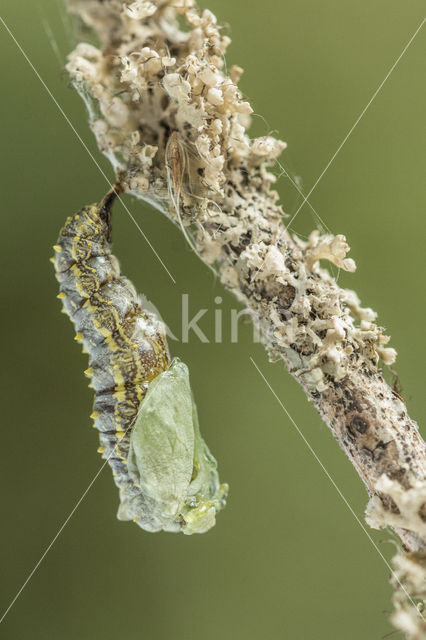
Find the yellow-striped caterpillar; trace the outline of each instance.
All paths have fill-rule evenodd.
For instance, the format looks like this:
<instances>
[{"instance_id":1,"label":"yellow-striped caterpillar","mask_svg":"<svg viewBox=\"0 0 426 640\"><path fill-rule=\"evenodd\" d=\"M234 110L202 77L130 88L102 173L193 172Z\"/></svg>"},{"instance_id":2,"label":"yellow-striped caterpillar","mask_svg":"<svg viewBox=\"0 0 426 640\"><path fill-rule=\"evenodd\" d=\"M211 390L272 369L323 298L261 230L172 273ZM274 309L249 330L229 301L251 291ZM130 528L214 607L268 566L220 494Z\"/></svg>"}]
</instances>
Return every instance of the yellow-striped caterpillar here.
<instances>
[{"instance_id":1,"label":"yellow-striped caterpillar","mask_svg":"<svg viewBox=\"0 0 426 640\"><path fill-rule=\"evenodd\" d=\"M157 316L142 309L139 297L130 281L121 275L118 262L111 250L111 206L121 188L117 183L100 203L85 207L68 219L60 233L53 260L64 310L70 317L75 327L77 339L89 356L89 367L86 371L96 395L92 417L100 434L100 451L111 466L115 482L120 491L119 520L135 520L141 528L150 531L181 531L188 534L205 532L215 524L215 513L225 506L227 485L220 485L215 461L199 432L197 413L190 387L187 367L177 359L170 361L164 328Z\"/></svg>"}]
</instances>

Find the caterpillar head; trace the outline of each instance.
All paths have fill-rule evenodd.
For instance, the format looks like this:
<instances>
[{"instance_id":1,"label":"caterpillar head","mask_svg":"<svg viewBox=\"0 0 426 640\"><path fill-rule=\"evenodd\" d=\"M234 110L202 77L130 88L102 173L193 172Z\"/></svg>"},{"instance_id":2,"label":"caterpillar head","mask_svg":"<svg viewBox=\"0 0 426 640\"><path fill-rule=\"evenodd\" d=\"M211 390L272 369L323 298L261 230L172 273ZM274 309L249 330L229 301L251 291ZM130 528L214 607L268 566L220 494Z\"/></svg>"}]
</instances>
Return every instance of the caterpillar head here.
<instances>
[{"instance_id":1,"label":"caterpillar head","mask_svg":"<svg viewBox=\"0 0 426 640\"><path fill-rule=\"evenodd\" d=\"M167 370L158 375L150 384L146 395L142 402L131 433L128 463L129 473L144 495L147 513L135 518L143 528L146 515L155 523L156 530L181 531L186 534L203 533L215 525L215 514L225 506L228 486L219 482L217 464L200 434L196 407L191 392L188 367L176 358Z\"/></svg>"}]
</instances>

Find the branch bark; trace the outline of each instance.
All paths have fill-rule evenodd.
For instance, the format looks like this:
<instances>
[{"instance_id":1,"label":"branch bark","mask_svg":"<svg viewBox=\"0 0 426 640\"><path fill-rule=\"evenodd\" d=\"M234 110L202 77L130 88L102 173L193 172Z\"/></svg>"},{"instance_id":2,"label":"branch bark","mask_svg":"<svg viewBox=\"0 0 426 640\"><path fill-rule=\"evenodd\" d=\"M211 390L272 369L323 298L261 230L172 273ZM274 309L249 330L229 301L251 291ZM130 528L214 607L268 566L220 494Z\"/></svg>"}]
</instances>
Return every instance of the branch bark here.
<instances>
[{"instance_id":1,"label":"branch bark","mask_svg":"<svg viewBox=\"0 0 426 640\"><path fill-rule=\"evenodd\" d=\"M354 261L345 257L349 249L344 237L313 232L306 242L288 232L269 169L286 145L269 136L252 140L245 134L250 122L251 105L242 99L237 86L242 70L234 66L226 74L222 60L230 40L222 32L211 12L198 10L192 0L122 2L118 0L68 0L70 9L96 34L101 47L80 43L70 56L67 68L76 87L89 107L90 124L101 150L109 157L127 191L152 203L180 225L201 259L218 273L222 282L249 310L271 359L284 361L290 373L297 379L359 474L369 494L366 521L374 528L392 527L402 541L404 553L396 557L394 624L411 638L426 638L426 621L408 598L425 597L426 499L426 449L415 422L409 417L403 400L385 382L378 361L392 365L397 352L385 346L388 340L371 309L363 309L355 293L341 288L319 261L328 261L349 272L355 269Z\"/></svg>"}]
</instances>

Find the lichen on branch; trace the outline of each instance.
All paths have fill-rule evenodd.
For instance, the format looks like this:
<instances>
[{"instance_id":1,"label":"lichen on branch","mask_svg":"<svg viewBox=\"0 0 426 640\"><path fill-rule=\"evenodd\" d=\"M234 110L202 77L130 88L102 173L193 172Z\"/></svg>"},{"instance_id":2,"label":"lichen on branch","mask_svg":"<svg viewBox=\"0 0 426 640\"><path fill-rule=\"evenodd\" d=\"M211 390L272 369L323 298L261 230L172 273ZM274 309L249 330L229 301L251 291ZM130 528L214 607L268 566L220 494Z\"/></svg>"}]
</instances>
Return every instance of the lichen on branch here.
<instances>
[{"instance_id":1,"label":"lichen on branch","mask_svg":"<svg viewBox=\"0 0 426 640\"><path fill-rule=\"evenodd\" d=\"M248 309L271 359L284 361L291 374L298 380L362 478L370 497L366 520L373 528L393 527L407 551L420 552L426 545L426 464L425 447L415 422L409 418L403 400L384 382L379 360L385 365L393 364L396 354L370 308L362 308L356 293L340 288L325 266L329 263L353 273L356 262L347 256L349 248L344 235L321 234L315 229L306 242L286 230L284 213L273 188L275 178L270 169L287 145L271 136L252 139L247 135L252 109L237 87L243 70L236 65L227 70L223 59L230 41L211 11L198 9L193 0L167 0L122 2L118 0L67 0L70 8L98 39L96 45L81 42L71 54L66 68L88 108L90 124L100 150L110 159L125 189L166 213L181 228L201 259L217 272L224 286L235 294ZM426 637L412 634L399 615L398 624L412 638ZM425 623L415 610L416 625ZM397 608L400 612L403 606L399 598Z\"/></svg>"}]
</instances>

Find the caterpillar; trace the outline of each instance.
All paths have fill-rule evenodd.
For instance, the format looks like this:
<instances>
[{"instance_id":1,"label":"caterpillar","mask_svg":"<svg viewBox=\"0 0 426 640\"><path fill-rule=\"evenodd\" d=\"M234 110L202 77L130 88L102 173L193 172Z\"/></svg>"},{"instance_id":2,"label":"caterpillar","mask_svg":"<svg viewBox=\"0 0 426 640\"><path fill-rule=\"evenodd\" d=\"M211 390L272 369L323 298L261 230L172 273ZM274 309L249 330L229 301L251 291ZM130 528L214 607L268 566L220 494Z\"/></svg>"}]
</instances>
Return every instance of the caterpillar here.
<instances>
[{"instance_id":1,"label":"caterpillar","mask_svg":"<svg viewBox=\"0 0 426 640\"><path fill-rule=\"evenodd\" d=\"M190 386L188 368L179 360L170 358L164 326L156 315L143 309L140 298L131 282L121 274L117 258L111 252L111 215L113 202L122 189L118 182L99 203L84 207L73 216L68 217L55 246L52 260L60 287L59 299L75 327L77 340L89 356L89 367L84 373L90 377L95 396L92 418L99 432L100 446L98 450L111 466L115 483L119 489L120 503L117 516L121 520L133 520L144 530L153 532L161 530L188 534L205 532L215 524L215 514L225 506L228 486L219 482L217 464L200 434L197 413Z\"/></svg>"}]
</instances>

